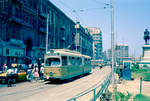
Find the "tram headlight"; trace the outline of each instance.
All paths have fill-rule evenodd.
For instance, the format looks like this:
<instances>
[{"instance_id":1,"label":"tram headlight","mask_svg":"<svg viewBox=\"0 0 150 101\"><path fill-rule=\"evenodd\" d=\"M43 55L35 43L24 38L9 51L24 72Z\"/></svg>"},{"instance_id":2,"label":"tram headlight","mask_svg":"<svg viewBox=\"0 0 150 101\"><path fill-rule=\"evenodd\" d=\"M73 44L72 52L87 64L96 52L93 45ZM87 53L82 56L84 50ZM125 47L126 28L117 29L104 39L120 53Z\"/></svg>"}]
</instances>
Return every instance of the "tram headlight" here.
<instances>
[{"instance_id":1,"label":"tram headlight","mask_svg":"<svg viewBox=\"0 0 150 101\"><path fill-rule=\"evenodd\" d=\"M46 76L46 79L49 79L49 76Z\"/></svg>"}]
</instances>

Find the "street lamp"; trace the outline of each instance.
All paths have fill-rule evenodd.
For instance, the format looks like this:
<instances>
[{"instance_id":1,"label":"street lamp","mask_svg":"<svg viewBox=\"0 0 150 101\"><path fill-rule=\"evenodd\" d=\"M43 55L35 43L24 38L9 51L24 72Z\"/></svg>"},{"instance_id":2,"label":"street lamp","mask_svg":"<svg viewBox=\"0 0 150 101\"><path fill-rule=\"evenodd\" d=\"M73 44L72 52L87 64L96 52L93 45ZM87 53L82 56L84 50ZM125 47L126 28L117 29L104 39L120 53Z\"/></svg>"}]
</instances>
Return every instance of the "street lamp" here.
<instances>
[{"instance_id":1,"label":"street lamp","mask_svg":"<svg viewBox=\"0 0 150 101\"><path fill-rule=\"evenodd\" d=\"M47 21L46 33L46 54L48 50L48 35L49 27L48 29L49 23L48 25L49 19L49 12L47 15L47 19L46 23Z\"/></svg>"},{"instance_id":2,"label":"street lamp","mask_svg":"<svg viewBox=\"0 0 150 101\"><path fill-rule=\"evenodd\" d=\"M113 90L114 90L113 94L115 93L115 83L114 70L114 9L113 0L110 0L110 4L111 14L111 42L112 56L112 65L111 63L112 70L111 68L112 72L112 78ZM115 100L115 96L113 95L114 97L114 101Z\"/></svg>"},{"instance_id":3,"label":"street lamp","mask_svg":"<svg viewBox=\"0 0 150 101\"><path fill-rule=\"evenodd\" d=\"M111 62L112 60L111 67L112 79L113 89L115 93L115 83L114 70L114 7L113 0L110 0L110 4L103 3L107 6L110 6L111 22ZM115 96L113 95L114 96L114 100L115 100ZM106 8L105 6L104 8Z\"/></svg>"}]
</instances>

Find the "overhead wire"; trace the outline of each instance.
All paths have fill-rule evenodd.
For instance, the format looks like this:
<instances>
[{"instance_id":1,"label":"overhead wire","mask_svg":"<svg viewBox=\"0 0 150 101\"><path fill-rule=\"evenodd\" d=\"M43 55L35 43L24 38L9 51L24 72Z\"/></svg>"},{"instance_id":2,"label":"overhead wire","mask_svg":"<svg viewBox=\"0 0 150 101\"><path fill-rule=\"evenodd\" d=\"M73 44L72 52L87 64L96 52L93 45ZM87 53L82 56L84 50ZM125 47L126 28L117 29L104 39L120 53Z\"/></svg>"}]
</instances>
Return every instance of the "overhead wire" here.
<instances>
[{"instance_id":1,"label":"overhead wire","mask_svg":"<svg viewBox=\"0 0 150 101\"><path fill-rule=\"evenodd\" d=\"M75 20L79 21L80 20L81 22L81 19L84 24L84 21L79 14L80 13L81 13L94 10L96 10L103 9L108 8L106 7L110 5L101 1L95 0L91 0L92 2L95 1L93 2L98 3L102 5L106 5L102 7L91 8L85 9L78 9L76 10L71 7L65 3L61 0L59 0L59 4L60 2L61 4L62 5L68 9L69 9L69 13L70 11L72 18L75 16L72 16L73 15L74 15L76 16Z\"/></svg>"},{"instance_id":2,"label":"overhead wire","mask_svg":"<svg viewBox=\"0 0 150 101\"><path fill-rule=\"evenodd\" d=\"M73 12L75 11L77 10L75 10L62 1L60 0L59 0L63 6L64 5L67 9L68 8L70 13L74 15L74 13L76 17L77 15L76 20L77 20L81 19L83 22L83 19L79 16L78 12ZM78 19L78 18L79 18L80 19Z\"/></svg>"},{"instance_id":3,"label":"overhead wire","mask_svg":"<svg viewBox=\"0 0 150 101\"><path fill-rule=\"evenodd\" d=\"M106 5L104 6L104 9L111 5L109 3L106 3L101 1L98 1L98 0L91 0L91 1L94 1L95 3L98 3L98 4L103 4L103 5ZM107 7L106 7L107 6Z\"/></svg>"},{"instance_id":4,"label":"overhead wire","mask_svg":"<svg viewBox=\"0 0 150 101\"><path fill-rule=\"evenodd\" d=\"M101 1L95 0L90 0L95 2L101 4L109 5L109 4Z\"/></svg>"}]
</instances>

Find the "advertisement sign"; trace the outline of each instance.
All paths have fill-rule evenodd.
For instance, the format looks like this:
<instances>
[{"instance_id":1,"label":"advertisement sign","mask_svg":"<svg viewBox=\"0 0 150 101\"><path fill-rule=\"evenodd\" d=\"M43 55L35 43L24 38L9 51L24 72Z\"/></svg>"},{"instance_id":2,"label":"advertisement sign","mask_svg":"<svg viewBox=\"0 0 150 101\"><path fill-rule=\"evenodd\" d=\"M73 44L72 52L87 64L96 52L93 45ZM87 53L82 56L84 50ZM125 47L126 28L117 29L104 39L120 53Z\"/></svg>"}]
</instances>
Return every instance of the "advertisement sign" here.
<instances>
[{"instance_id":1,"label":"advertisement sign","mask_svg":"<svg viewBox=\"0 0 150 101\"><path fill-rule=\"evenodd\" d=\"M4 56L8 56L19 57L23 57L24 56L24 52L26 52L22 49L8 48L4 48Z\"/></svg>"}]
</instances>

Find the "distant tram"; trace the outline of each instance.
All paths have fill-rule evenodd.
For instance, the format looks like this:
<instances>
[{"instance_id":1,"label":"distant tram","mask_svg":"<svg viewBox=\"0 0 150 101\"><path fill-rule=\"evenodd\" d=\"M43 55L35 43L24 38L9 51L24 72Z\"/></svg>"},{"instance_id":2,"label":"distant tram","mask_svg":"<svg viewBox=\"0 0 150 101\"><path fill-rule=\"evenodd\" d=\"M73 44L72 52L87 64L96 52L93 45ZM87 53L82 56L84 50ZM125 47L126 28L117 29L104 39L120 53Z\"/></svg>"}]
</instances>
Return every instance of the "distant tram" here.
<instances>
[{"instance_id":1,"label":"distant tram","mask_svg":"<svg viewBox=\"0 0 150 101\"><path fill-rule=\"evenodd\" d=\"M51 50L45 54L44 59L44 69L45 67L44 76L48 79L53 80L57 79L59 80L63 80L75 77L76 76L83 75L81 74L86 74L91 72L91 57L89 56L83 55L78 52L70 50L64 49L53 49Z\"/></svg>"}]
</instances>

